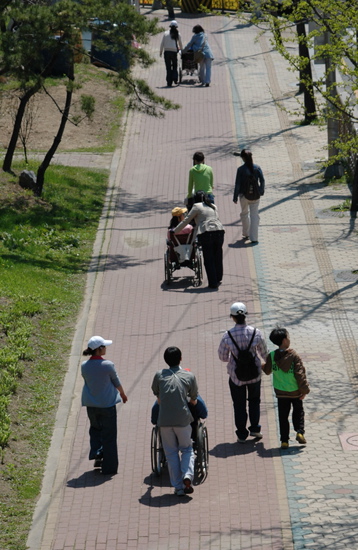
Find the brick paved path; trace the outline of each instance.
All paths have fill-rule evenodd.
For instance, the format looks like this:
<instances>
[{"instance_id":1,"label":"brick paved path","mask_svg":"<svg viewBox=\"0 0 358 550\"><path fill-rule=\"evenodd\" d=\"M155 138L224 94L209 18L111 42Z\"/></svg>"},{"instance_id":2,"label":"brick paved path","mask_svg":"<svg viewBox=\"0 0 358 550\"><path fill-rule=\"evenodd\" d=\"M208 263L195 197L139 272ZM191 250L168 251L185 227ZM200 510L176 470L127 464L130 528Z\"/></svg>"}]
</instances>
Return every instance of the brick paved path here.
<instances>
[{"instance_id":1,"label":"brick paved path","mask_svg":"<svg viewBox=\"0 0 358 550\"><path fill-rule=\"evenodd\" d=\"M163 60L144 74L156 91L182 105L180 110L168 113L164 120L130 114L123 153L114 157L112 175L117 168L108 196L108 222L101 224L96 251L100 271L90 273L88 290L92 298L89 311L85 309L72 356L74 394L69 418L60 414L52 451L43 491L29 539L30 550L193 549L231 550L246 549L356 548L358 544L355 504L358 494L358 475L354 450L357 409L352 387L356 356L355 325L356 281L337 283L337 271L351 268L357 237L350 219L329 217L322 210L342 200L340 188L323 188L312 161L323 155L324 134L317 128L298 127L273 99L292 109L295 90L294 78L264 35L255 42L256 29L232 17L210 16L201 19L215 55L212 87L201 88L185 75L182 86L166 89ZM289 451L280 452L270 379L263 380L262 419L263 441L236 444L226 370L217 358L217 349L222 333L231 326L228 306L238 299L248 304L249 321L268 332L277 321L288 325L293 346L303 355L313 390L306 402L308 448L298 447L293 439ZM183 351L183 365L196 373L201 394L209 406L210 471L205 483L197 486L192 497L174 497L166 471L159 479L150 473L150 410L154 400L149 389L153 375L163 365L162 354L167 345L178 345ZM169 288L164 283L165 231L172 207L183 201L193 151L203 149L216 177L215 191L220 217L225 226L224 281L218 292L208 292L206 277L201 288L192 287L189 269ZM80 406L81 378L74 379L84 341L94 332L115 340L107 354L116 364L130 401L119 409L119 474L109 480L94 472L88 459L88 425L85 412ZM232 202L233 182L238 161L230 152L245 145L252 147L255 161L263 167L268 187L261 204L260 245L246 247L240 239L239 210ZM177 16L184 42L189 41L196 17ZM150 45L157 53L160 36Z\"/></svg>"}]
</instances>

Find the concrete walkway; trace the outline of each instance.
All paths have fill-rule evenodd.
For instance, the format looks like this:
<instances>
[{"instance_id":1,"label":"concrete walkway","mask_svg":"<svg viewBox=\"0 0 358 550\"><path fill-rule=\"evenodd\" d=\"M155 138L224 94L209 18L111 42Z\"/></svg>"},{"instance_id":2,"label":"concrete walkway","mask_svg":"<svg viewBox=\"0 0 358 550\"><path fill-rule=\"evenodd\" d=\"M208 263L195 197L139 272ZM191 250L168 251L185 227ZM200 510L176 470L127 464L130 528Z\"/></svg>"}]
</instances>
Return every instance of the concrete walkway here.
<instances>
[{"instance_id":1,"label":"concrete walkway","mask_svg":"<svg viewBox=\"0 0 358 550\"><path fill-rule=\"evenodd\" d=\"M296 81L265 35L257 38L257 29L230 16L186 17L176 14L184 42L190 41L192 25L198 22L206 29L215 56L212 87L202 88L186 74L180 87L166 88L163 60L143 74L155 90L183 106L160 120L135 113L129 116L124 149L114 155L105 214L99 229L84 311L74 340L69 373L65 384L43 487L28 542L30 550L240 550L342 549L358 547L357 500L358 496L356 371L357 341L357 277L350 272L357 268L357 233L350 217L331 216L326 210L346 198L346 188L324 187L315 162L324 155L325 132L316 127L301 127L277 103L293 110ZM305 401L308 447L297 446L293 436L289 450L281 452L270 378L263 379L262 420L263 441L236 444L226 367L216 357L222 333L230 327L229 304L239 300L248 304L249 322L261 328L267 336L277 321L289 327L292 345L305 360L312 391ZM169 344L183 349L183 365L197 374L200 392L209 406L208 428L210 453L209 476L190 497L175 498L166 471L159 479L150 472L150 410L153 402L150 387L154 372L163 366L162 353ZM189 270L168 288L164 282L165 235L172 207L183 202L193 151L204 150L207 162L214 168L216 203L226 230L224 252L224 280L219 292L208 292L206 278L202 287L192 287ZM88 424L85 410L80 407L81 380L78 369L86 339L95 332L114 340L107 356L115 362L130 401L119 409L119 440L120 472L111 479L101 477L88 460ZM260 243L255 246L243 244L237 206L231 201L238 160L231 151L249 146L266 177L267 191L261 202ZM154 37L151 47L157 55L161 36Z\"/></svg>"}]
</instances>

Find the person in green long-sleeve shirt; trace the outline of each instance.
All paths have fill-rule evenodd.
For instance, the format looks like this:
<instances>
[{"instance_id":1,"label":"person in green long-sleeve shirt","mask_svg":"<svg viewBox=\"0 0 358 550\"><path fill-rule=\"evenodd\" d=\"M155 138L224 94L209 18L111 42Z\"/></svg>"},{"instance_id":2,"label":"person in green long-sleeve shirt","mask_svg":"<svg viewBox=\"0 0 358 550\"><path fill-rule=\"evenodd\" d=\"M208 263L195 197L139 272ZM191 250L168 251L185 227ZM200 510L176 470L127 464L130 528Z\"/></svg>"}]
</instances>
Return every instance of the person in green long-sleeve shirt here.
<instances>
[{"instance_id":1,"label":"person in green long-sleeve shirt","mask_svg":"<svg viewBox=\"0 0 358 550\"><path fill-rule=\"evenodd\" d=\"M212 168L204 163L205 160L203 152L196 152L193 156L193 167L189 171L188 196L187 194L188 202L188 207L192 206L193 200L193 196L196 192L201 191L208 195L212 203L214 203L214 197L213 193L214 183L213 171Z\"/></svg>"}]
</instances>

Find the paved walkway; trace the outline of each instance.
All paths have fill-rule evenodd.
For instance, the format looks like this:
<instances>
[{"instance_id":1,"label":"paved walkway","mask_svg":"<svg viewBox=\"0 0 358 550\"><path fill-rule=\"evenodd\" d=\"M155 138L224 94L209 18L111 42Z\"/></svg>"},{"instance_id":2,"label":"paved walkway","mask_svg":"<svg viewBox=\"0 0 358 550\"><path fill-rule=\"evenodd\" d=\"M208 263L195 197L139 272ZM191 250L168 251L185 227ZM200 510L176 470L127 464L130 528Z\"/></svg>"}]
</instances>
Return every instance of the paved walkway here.
<instances>
[{"instance_id":1,"label":"paved walkway","mask_svg":"<svg viewBox=\"0 0 358 550\"><path fill-rule=\"evenodd\" d=\"M316 127L299 127L277 102L292 111L296 89L294 78L265 35L258 38L255 27L224 16L188 17L176 15L184 41L190 40L193 23L200 21L207 32L215 56L212 87L201 88L187 75L180 87L166 89L163 61L144 74L156 91L183 105L180 110L166 114L165 120L130 114L123 152L114 156L105 218L101 223L88 285L86 303L74 340L69 373L65 384L43 489L28 542L31 550L207 550L278 550L358 548L357 500L358 496L356 369L356 325L357 281L350 271L357 268L357 233L350 217L333 217L324 211L346 198L345 188L323 187L315 161L324 155L325 132ZM299 447L293 439L288 451L280 451L271 379L263 379L262 420L263 441L236 444L226 369L216 357L222 332L230 328L229 305L238 300L247 303L250 322L262 328L267 336L277 321L290 329L292 344L305 359L312 391L305 401L308 446ZM209 405L210 470L206 482L196 487L193 496L179 499L173 495L166 472L159 479L150 473L150 410L154 399L149 389L154 372L163 365L162 353L169 344L183 349L183 365L196 373L201 393ZM193 151L202 149L216 176L216 202L225 227L224 280L218 292L192 286L189 278L182 278L169 287L163 283L165 235L171 208L183 201ZM81 380L78 371L81 351L92 332L115 340L107 354L116 364L130 401L119 409L120 474L109 480L101 477L88 460L88 425L85 410L80 407ZM238 209L231 200L238 159L230 153L244 146L252 147L255 161L263 167L268 187L261 204L260 244L256 246L243 245ZM150 44L157 53L160 35Z\"/></svg>"}]
</instances>

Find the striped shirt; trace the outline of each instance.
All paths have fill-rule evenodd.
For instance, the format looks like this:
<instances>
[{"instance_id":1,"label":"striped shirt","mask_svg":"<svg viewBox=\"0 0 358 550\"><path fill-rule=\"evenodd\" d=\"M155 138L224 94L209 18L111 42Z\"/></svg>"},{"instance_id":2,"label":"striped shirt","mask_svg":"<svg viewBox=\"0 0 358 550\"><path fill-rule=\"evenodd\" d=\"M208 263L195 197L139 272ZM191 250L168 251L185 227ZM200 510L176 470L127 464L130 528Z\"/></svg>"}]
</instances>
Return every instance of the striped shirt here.
<instances>
[{"instance_id":1,"label":"striped shirt","mask_svg":"<svg viewBox=\"0 0 358 550\"><path fill-rule=\"evenodd\" d=\"M262 365L266 360L268 353L266 343L259 329L256 329L256 333L251 346L250 350L255 356L256 365L258 366L258 377L249 381L239 381L235 373L236 365L233 355L237 357L238 352L234 344L231 340L227 332L223 335L218 351L219 359L224 362L227 362L227 371L233 383L239 386L257 382L261 379L261 369ZM251 339L254 329L254 327L247 325L237 324L230 331L235 341L240 349L247 349Z\"/></svg>"}]
</instances>

